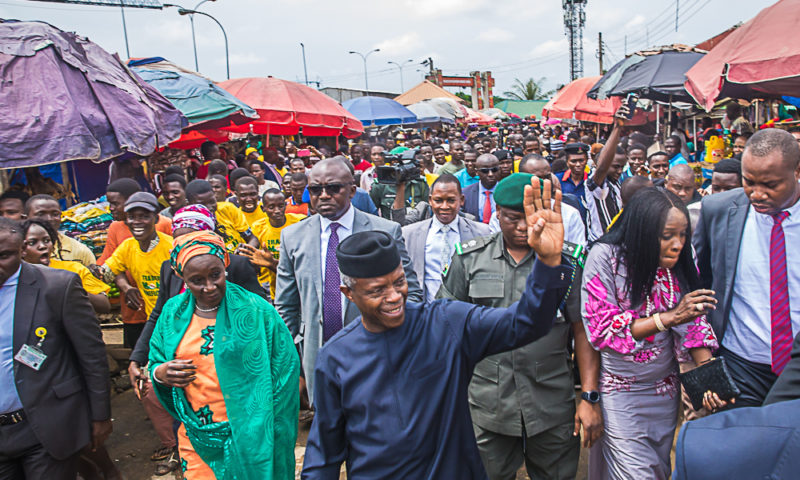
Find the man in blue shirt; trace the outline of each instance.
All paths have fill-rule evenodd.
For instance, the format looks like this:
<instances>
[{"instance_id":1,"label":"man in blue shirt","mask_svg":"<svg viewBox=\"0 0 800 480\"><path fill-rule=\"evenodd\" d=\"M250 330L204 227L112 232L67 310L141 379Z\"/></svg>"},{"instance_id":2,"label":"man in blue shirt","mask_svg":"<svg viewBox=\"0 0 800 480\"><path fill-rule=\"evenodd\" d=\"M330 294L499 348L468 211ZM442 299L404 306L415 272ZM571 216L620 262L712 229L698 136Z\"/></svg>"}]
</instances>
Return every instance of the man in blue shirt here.
<instances>
[{"instance_id":1,"label":"man in blue shirt","mask_svg":"<svg viewBox=\"0 0 800 480\"><path fill-rule=\"evenodd\" d=\"M673 135L666 139L664 145L664 149L670 159L670 169L676 165L683 164L689 164L681 153L682 139L676 135Z\"/></svg>"},{"instance_id":2,"label":"man in blue shirt","mask_svg":"<svg viewBox=\"0 0 800 480\"><path fill-rule=\"evenodd\" d=\"M93 450L99 449L112 430L108 366L100 327L79 277L71 272L22 262L23 236L21 226L10 220L0 217L0 479L34 479L73 480L76 476L75 460L79 451L89 444Z\"/></svg>"},{"instance_id":3,"label":"man in blue shirt","mask_svg":"<svg viewBox=\"0 0 800 480\"><path fill-rule=\"evenodd\" d=\"M568 193L577 196L581 202L581 213L584 217L586 213L585 204L585 190L584 183L587 177L586 168L588 160L588 154L590 147L583 143L574 143L563 146L566 157L567 169L564 173L560 175L561 185L561 189L563 193Z\"/></svg>"},{"instance_id":4,"label":"man in blue shirt","mask_svg":"<svg viewBox=\"0 0 800 480\"><path fill-rule=\"evenodd\" d=\"M397 246L389 235L376 231L358 232L343 240L336 252L345 296L360 309L361 320L349 323L323 346L317 359L315 399L316 415L308 439L302 479L338 479L342 461L347 463L348 478L487 479L479 456L470 417L467 392L474 366L483 358L530 343L548 333L572 276L572 266L562 264L563 226L560 213L560 191L551 209L549 181L545 181L542 195L537 177L525 192L525 214L530 228L527 241L537 257L520 301L503 310L449 300L437 300L430 304L406 303L407 287Z\"/></svg>"},{"instance_id":5,"label":"man in blue shirt","mask_svg":"<svg viewBox=\"0 0 800 480\"><path fill-rule=\"evenodd\" d=\"M476 160L478 155L475 150L470 150L464 152L464 162L465 168L455 173L454 176L458 179L462 189L479 182L479 178L476 169Z\"/></svg>"}]
</instances>

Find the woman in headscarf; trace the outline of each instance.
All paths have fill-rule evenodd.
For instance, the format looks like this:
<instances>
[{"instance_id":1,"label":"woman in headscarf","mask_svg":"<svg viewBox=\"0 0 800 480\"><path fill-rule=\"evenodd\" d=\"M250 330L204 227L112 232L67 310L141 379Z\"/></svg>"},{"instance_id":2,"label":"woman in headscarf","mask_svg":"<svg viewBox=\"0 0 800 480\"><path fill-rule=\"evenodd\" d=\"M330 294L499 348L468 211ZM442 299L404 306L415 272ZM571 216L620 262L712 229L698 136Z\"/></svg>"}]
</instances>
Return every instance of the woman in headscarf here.
<instances>
[{"instance_id":1,"label":"woman in headscarf","mask_svg":"<svg viewBox=\"0 0 800 480\"><path fill-rule=\"evenodd\" d=\"M151 339L149 359L153 386L162 404L182 424L178 432L179 450L187 479L284 480L293 479L295 466L294 449L297 434L299 358L288 330L274 308L260 297L226 280L225 269L230 260L222 239L210 231L195 231L176 238L170 261L173 269L186 283L186 291L170 299L164 306Z\"/></svg>"},{"instance_id":2,"label":"woman in headscarf","mask_svg":"<svg viewBox=\"0 0 800 480\"><path fill-rule=\"evenodd\" d=\"M147 363L149 352L150 339L163 308L168 300L186 290L185 282L172 269L170 260L165 260L160 269L160 283L157 301L130 356L128 373L135 392L142 402L160 441L155 453L163 453L167 456L155 465L156 476L164 475L179 468L180 464L173 427L172 417L162 407L151 388L148 372L144 367ZM186 206L178 210L173 217L171 233L174 239L191 232L200 231L214 232L215 228L214 215L203 205L196 204ZM230 254L230 263L226 270L227 280L263 297L265 293L258 281L255 271L247 258Z\"/></svg>"},{"instance_id":3,"label":"woman in headscarf","mask_svg":"<svg viewBox=\"0 0 800 480\"><path fill-rule=\"evenodd\" d=\"M718 348L718 343L705 314L717 306L713 291L698 289L698 272L692 258L689 216L685 206L675 194L649 186L639 190L626 205L618 221L593 245L585 263L582 292L583 318L588 338L601 357L600 398L604 421L604 435L590 452L589 479L665 479L670 477L670 452L673 442L679 403L678 359L692 358L698 366L710 359L712 350ZM706 392L703 405L711 411L726 405L715 393Z\"/></svg>"}]
</instances>

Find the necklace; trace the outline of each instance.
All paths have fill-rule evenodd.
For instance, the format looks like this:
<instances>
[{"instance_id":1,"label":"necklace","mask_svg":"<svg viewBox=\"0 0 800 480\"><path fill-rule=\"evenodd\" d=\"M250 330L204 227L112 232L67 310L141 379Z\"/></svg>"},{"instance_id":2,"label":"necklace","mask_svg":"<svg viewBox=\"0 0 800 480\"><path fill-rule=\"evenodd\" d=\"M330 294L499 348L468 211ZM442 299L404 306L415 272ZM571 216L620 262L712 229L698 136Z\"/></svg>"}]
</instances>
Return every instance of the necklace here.
<instances>
[{"instance_id":1,"label":"necklace","mask_svg":"<svg viewBox=\"0 0 800 480\"><path fill-rule=\"evenodd\" d=\"M216 306L209 309L203 309L197 305L195 306L196 310L197 310L203 313L208 313L213 312L219 309L219 305Z\"/></svg>"},{"instance_id":2,"label":"necklace","mask_svg":"<svg viewBox=\"0 0 800 480\"><path fill-rule=\"evenodd\" d=\"M666 269L667 276L668 282L668 290L669 295L666 301L668 310L673 308L674 304L674 287L673 280L670 269ZM649 317L651 314L653 309L655 308L649 293L647 296L646 317Z\"/></svg>"}]
</instances>

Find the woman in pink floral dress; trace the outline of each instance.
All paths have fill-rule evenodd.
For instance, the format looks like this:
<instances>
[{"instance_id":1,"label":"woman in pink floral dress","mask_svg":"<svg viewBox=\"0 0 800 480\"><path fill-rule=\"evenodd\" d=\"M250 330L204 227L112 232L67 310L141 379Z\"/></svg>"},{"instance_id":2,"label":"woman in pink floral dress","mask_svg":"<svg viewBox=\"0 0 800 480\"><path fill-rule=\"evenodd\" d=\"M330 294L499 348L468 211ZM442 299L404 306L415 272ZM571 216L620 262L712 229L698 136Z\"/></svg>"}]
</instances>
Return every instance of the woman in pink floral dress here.
<instances>
[{"instance_id":1,"label":"woman in pink floral dress","mask_svg":"<svg viewBox=\"0 0 800 480\"><path fill-rule=\"evenodd\" d=\"M646 188L633 195L614 227L591 248L584 270L582 291L583 319L589 341L601 354L600 393L605 426L604 436L593 448L590 455L590 479L667 479L670 474L670 451L676 426L679 402L678 359L690 355L698 365L711 358L711 351L719 346L704 314L716 304L712 290L695 290L699 278L691 254L689 217L686 208L675 194L655 188ZM725 405L712 394L707 407L716 408Z\"/></svg>"}]
</instances>

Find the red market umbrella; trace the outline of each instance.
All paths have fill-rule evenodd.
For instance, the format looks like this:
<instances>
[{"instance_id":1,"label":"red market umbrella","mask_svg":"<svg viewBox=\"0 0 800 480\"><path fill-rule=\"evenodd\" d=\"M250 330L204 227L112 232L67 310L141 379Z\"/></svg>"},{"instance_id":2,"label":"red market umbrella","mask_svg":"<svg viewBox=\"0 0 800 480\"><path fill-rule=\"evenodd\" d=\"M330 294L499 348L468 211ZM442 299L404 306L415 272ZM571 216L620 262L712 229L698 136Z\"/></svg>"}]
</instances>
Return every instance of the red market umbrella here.
<instances>
[{"instance_id":1,"label":"red market umbrella","mask_svg":"<svg viewBox=\"0 0 800 480\"><path fill-rule=\"evenodd\" d=\"M782 0L762 10L753 18L729 34L687 72L685 85L686 89L699 105L709 111L713 108L716 100L727 97L748 99L784 96L800 96L800 43L795 40L800 19L800 0Z\"/></svg>"},{"instance_id":2,"label":"red market umbrella","mask_svg":"<svg viewBox=\"0 0 800 480\"><path fill-rule=\"evenodd\" d=\"M229 80L219 83L220 86L257 111L260 118L255 121L241 125L226 127L224 130L239 133L250 133L272 135L296 135L302 126L304 136L334 136L343 135L348 138L354 138L363 133L364 129L360 121L333 99L322 93L309 87L292 82L271 77L264 78L243 78Z\"/></svg>"},{"instance_id":3,"label":"red market umbrella","mask_svg":"<svg viewBox=\"0 0 800 480\"><path fill-rule=\"evenodd\" d=\"M217 144L229 141L228 133L215 130L193 130L184 133L176 140L169 144L170 148L186 150L198 148L205 142L210 140Z\"/></svg>"},{"instance_id":4,"label":"red market umbrella","mask_svg":"<svg viewBox=\"0 0 800 480\"><path fill-rule=\"evenodd\" d=\"M602 77L595 76L577 79L563 87L543 108L542 115L549 118L572 119L583 121L607 124L613 123L613 115L621 105L623 99L616 97L611 97L604 100L598 100L590 98L586 95ZM630 124L645 124L648 117L639 109Z\"/></svg>"}]
</instances>

